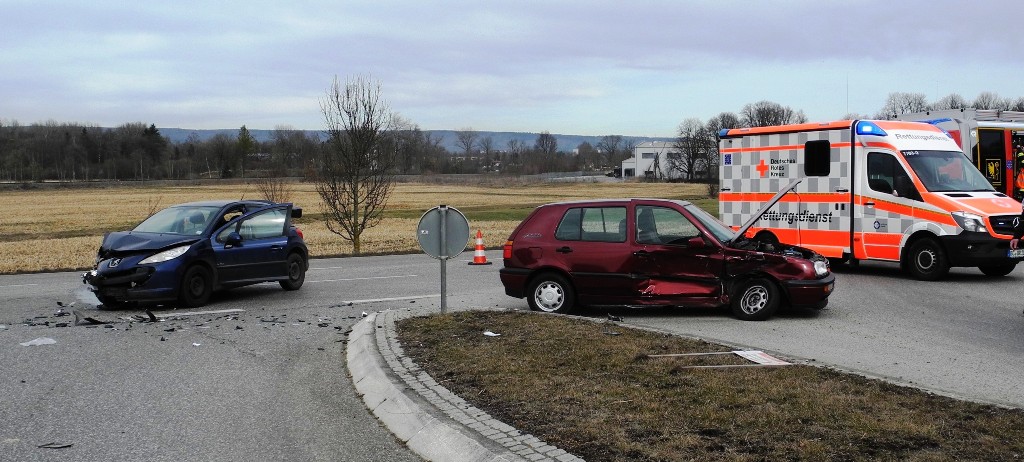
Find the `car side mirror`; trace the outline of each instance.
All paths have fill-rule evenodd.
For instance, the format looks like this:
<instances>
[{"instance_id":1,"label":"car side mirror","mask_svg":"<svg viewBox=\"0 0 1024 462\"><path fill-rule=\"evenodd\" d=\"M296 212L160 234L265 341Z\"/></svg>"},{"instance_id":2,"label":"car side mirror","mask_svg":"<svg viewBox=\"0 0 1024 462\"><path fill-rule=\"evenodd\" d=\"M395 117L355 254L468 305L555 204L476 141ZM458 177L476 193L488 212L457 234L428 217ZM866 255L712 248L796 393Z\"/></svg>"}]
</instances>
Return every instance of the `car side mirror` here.
<instances>
[{"instance_id":1,"label":"car side mirror","mask_svg":"<svg viewBox=\"0 0 1024 462\"><path fill-rule=\"evenodd\" d=\"M226 247L230 246L232 247L241 245L242 239L241 235L237 232L232 232L226 237L225 244Z\"/></svg>"},{"instance_id":2,"label":"car side mirror","mask_svg":"<svg viewBox=\"0 0 1024 462\"><path fill-rule=\"evenodd\" d=\"M705 242L703 238L699 236L695 236L697 237L692 237L687 240L687 246L693 249L705 247Z\"/></svg>"},{"instance_id":3,"label":"car side mirror","mask_svg":"<svg viewBox=\"0 0 1024 462\"><path fill-rule=\"evenodd\" d=\"M291 218L301 218L302 216L302 208L300 207L295 207L293 206L291 210Z\"/></svg>"}]
</instances>

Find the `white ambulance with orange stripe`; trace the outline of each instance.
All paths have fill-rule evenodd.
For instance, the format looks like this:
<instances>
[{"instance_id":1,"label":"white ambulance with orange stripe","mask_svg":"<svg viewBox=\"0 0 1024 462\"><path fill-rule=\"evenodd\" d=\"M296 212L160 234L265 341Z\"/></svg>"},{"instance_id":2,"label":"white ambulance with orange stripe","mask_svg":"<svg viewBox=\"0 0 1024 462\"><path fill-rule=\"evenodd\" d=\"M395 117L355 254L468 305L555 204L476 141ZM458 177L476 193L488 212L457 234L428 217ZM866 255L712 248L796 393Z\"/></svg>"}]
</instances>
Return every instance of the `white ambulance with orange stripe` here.
<instances>
[{"instance_id":1,"label":"white ambulance with orange stripe","mask_svg":"<svg viewBox=\"0 0 1024 462\"><path fill-rule=\"evenodd\" d=\"M803 180L760 218L748 232L748 236L767 243L781 242L810 248L835 261L877 260L901 263L901 267L919 280L942 279L951 267L977 267L988 276L1006 276L1024 256L1024 252L1008 249L1015 220L1021 216L1021 203L994 189L949 135L933 124L899 121L849 120L835 122L735 129L720 131L720 218L727 224L738 229L761 205L794 179Z\"/></svg>"}]
</instances>

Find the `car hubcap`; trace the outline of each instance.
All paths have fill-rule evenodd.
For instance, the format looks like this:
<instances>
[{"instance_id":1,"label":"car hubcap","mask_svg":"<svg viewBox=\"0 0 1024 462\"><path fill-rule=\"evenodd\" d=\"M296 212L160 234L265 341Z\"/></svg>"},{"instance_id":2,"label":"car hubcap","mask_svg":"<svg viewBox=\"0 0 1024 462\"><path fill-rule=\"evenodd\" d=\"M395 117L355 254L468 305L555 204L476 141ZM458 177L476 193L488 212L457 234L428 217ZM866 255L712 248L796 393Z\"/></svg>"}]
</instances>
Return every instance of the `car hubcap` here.
<instances>
[{"instance_id":1,"label":"car hubcap","mask_svg":"<svg viewBox=\"0 0 1024 462\"><path fill-rule=\"evenodd\" d=\"M535 300L538 306L544 311L553 311L558 309L563 304L564 296L562 289L559 285L549 282L545 282L538 286L535 295Z\"/></svg>"},{"instance_id":2,"label":"car hubcap","mask_svg":"<svg viewBox=\"0 0 1024 462\"><path fill-rule=\"evenodd\" d=\"M296 262L292 262L289 268L289 275L290 279L295 280L299 279L300 271L300 265Z\"/></svg>"},{"instance_id":3,"label":"car hubcap","mask_svg":"<svg viewBox=\"0 0 1024 462\"><path fill-rule=\"evenodd\" d=\"M918 267L922 270L926 271L931 269L935 265L936 257L935 253L930 249L925 249L919 253L917 257L917 261Z\"/></svg>"},{"instance_id":4,"label":"car hubcap","mask_svg":"<svg viewBox=\"0 0 1024 462\"><path fill-rule=\"evenodd\" d=\"M203 294L205 289L205 282L202 277L197 277L192 278L190 282L190 290L192 295L197 297Z\"/></svg>"},{"instance_id":5,"label":"car hubcap","mask_svg":"<svg viewBox=\"0 0 1024 462\"><path fill-rule=\"evenodd\" d=\"M762 310L767 305L768 299L768 294L766 289L761 286L756 286L748 289L743 296L741 306L743 310L746 314L754 314Z\"/></svg>"}]
</instances>

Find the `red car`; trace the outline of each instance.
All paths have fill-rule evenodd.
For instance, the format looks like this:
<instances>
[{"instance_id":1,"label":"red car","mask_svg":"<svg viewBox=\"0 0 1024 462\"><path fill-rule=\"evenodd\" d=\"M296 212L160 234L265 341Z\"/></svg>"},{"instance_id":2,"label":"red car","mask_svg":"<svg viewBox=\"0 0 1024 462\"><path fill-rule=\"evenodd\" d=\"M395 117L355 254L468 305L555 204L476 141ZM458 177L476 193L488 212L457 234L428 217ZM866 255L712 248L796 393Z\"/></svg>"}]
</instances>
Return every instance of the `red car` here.
<instances>
[{"instance_id":1,"label":"red car","mask_svg":"<svg viewBox=\"0 0 1024 462\"><path fill-rule=\"evenodd\" d=\"M710 307L730 305L735 316L744 320L766 320L784 304L798 307L823 308L834 287L834 275L830 272L827 259L809 249L744 238L744 232L757 220L752 218L744 228L734 231L709 213L686 201L655 199L618 199L554 203L537 207L513 232L504 246L503 261L500 277L508 296L526 298L532 310L562 313L569 312L578 306L608 305L623 306L681 306ZM771 201L757 216L771 206Z\"/></svg>"}]
</instances>

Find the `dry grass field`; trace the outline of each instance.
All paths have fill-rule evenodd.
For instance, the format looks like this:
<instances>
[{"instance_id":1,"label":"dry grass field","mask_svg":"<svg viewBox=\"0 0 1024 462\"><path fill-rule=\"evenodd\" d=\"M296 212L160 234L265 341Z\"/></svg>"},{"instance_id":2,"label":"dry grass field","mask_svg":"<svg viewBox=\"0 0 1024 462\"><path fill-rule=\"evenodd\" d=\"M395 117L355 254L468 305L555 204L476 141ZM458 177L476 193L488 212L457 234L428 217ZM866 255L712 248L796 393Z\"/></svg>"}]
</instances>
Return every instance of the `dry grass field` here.
<instances>
[{"instance_id":1,"label":"dry grass field","mask_svg":"<svg viewBox=\"0 0 1024 462\"><path fill-rule=\"evenodd\" d=\"M85 269L92 266L95 254L105 232L131 229L153 212L170 205L197 200L262 198L254 183L237 183L199 186L130 186L12 190L0 191L0 235L5 237L0 246L0 274ZM499 247L522 218L535 206L552 201L609 197L651 197L697 199L705 196L705 185L670 183L545 183L527 184L511 183L505 184L481 185L398 183L389 201L383 222L363 235L363 254L419 252L414 230L423 212L442 203L457 208L468 217L472 236L480 228L488 247ZM305 216L295 222L303 231L313 257L340 256L351 255L351 244L328 230L323 220L320 200L312 183L293 183L289 200L303 208Z\"/></svg>"}]
</instances>

